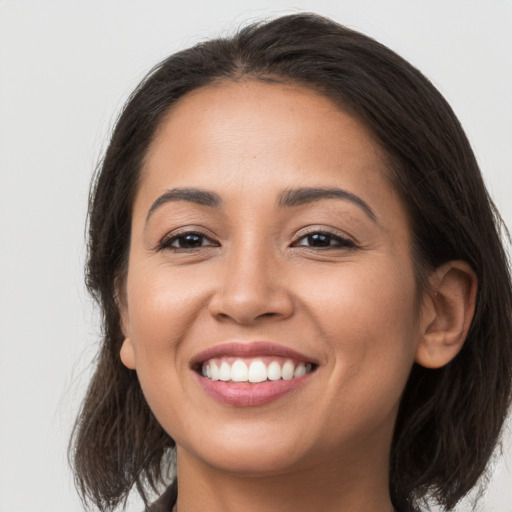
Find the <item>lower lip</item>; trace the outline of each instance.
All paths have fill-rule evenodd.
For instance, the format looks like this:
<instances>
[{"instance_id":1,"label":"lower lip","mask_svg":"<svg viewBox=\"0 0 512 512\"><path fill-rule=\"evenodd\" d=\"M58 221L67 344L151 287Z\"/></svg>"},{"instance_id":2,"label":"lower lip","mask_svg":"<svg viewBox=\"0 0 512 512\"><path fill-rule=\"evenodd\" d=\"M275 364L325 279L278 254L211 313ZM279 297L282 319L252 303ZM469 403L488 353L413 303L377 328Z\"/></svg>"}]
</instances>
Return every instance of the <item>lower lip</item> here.
<instances>
[{"instance_id":1,"label":"lower lip","mask_svg":"<svg viewBox=\"0 0 512 512\"><path fill-rule=\"evenodd\" d=\"M309 379L311 373L300 377L288 380L268 381L260 383L240 383L219 381L215 381L204 377L196 373L197 378L201 386L206 393L219 402L228 405L236 407L251 407L263 405L270 403L295 390Z\"/></svg>"}]
</instances>

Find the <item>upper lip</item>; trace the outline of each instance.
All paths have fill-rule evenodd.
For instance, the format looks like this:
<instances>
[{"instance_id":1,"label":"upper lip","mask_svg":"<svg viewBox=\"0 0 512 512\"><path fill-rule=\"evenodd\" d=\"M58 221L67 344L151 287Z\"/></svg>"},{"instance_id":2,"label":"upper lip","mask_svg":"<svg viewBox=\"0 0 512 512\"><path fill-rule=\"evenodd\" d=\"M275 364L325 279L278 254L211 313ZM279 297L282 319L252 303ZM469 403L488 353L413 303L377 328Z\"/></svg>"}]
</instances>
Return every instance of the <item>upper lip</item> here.
<instances>
[{"instance_id":1,"label":"upper lip","mask_svg":"<svg viewBox=\"0 0 512 512\"><path fill-rule=\"evenodd\" d=\"M301 362L317 364L316 361L308 356L288 347L271 342L263 341L243 342L235 341L223 343L207 349L194 356L191 362L191 367L195 367L212 358L219 358L225 356L245 358L260 356L279 356L289 358Z\"/></svg>"}]
</instances>

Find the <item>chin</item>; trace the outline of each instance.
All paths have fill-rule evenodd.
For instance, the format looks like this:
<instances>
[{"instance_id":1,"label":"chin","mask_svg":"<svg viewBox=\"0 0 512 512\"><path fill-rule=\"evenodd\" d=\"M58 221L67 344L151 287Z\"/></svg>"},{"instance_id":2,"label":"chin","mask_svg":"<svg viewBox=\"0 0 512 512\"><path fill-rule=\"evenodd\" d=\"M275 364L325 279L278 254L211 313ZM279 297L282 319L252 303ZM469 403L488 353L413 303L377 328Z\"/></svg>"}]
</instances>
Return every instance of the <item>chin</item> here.
<instances>
[{"instance_id":1,"label":"chin","mask_svg":"<svg viewBox=\"0 0 512 512\"><path fill-rule=\"evenodd\" d=\"M261 429L262 433L255 433L249 429L242 427L238 436L230 428L228 432L215 433L211 432L207 433L208 443L198 443L194 446L184 446L184 450L209 466L225 472L233 472L240 476L269 476L291 471L295 468L303 466L306 460L311 460L311 451L294 437L284 436L278 432L272 433L265 429ZM180 448L178 448L178 462L179 458Z\"/></svg>"},{"instance_id":2,"label":"chin","mask_svg":"<svg viewBox=\"0 0 512 512\"><path fill-rule=\"evenodd\" d=\"M301 457L297 454L291 455L285 450L279 449L254 447L244 450L238 449L226 450L222 450L222 453L206 453L202 455L206 463L211 466L228 473L235 473L239 476L256 477L274 476L274 475L292 472L296 468L301 467L301 460L305 457Z\"/></svg>"}]
</instances>

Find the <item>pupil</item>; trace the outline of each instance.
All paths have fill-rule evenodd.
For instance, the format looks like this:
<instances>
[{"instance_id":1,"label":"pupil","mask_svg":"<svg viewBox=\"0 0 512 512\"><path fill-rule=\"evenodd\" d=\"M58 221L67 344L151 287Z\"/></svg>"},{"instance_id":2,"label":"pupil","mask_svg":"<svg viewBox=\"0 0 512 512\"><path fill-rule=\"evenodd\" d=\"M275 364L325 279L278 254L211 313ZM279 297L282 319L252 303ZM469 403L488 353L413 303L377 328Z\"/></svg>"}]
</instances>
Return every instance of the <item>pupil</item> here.
<instances>
[{"instance_id":1,"label":"pupil","mask_svg":"<svg viewBox=\"0 0 512 512\"><path fill-rule=\"evenodd\" d=\"M179 239L179 246L182 248L192 248L196 247L201 246L202 240L200 235L189 234Z\"/></svg>"},{"instance_id":2,"label":"pupil","mask_svg":"<svg viewBox=\"0 0 512 512\"><path fill-rule=\"evenodd\" d=\"M308 236L308 243L313 246L321 247L325 247L329 246L331 241L331 237L328 235L317 233L318 234L313 234Z\"/></svg>"}]
</instances>

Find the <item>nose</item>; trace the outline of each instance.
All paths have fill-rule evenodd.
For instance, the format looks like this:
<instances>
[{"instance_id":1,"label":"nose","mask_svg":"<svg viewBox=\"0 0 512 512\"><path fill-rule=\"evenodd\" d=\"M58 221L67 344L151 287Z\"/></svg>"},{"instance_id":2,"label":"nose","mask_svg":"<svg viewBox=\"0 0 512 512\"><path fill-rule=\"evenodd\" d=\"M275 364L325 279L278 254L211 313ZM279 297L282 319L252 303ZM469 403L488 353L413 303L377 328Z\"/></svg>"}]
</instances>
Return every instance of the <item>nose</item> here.
<instances>
[{"instance_id":1,"label":"nose","mask_svg":"<svg viewBox=\"0 0 512 512\"><path fill-rule=\"evenodd\" d=\"M219 275L216 288L209 304L210 314L220 321L231 321L241 325L249 325L264 321L281 320L289 317L293 314L294 306L291 293L285 276L275 256L264 250L255 251L254 245L235 251L223 261L223 268Z\"/></svg>"}]
</instances>

